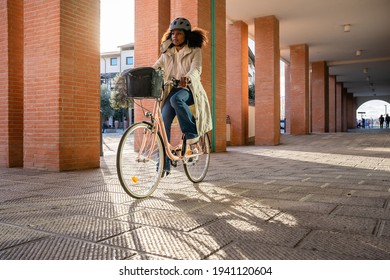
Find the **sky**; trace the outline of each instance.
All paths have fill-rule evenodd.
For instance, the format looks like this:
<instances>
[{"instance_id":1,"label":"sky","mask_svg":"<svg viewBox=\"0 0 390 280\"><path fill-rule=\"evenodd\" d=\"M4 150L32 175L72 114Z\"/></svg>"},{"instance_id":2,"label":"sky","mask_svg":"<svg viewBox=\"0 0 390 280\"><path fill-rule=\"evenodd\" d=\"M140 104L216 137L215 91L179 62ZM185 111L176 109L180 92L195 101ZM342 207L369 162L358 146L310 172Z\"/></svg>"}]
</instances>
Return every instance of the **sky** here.
<instances>
[{"instance_id":1,"label":"sky","mask_svg":"<svg viewBox=\"0 0 390 280\"><path fill-rule=\"evenodd\" d=\"M101 0L101 21L100 26L101 30L100 39L100 52L118 51L118 46L134 42L134 0Z\"/></svg>"},{"instance_id":2,"label":"sky","mask_svg":"<svg viewBox=\"0 0 390 280\"><path fill-rule=\"evenodd\" d=\"M372 101L362 104L357 110L357 119L361 119L361 115L364 118L371 118L375 120L378 119L381 114L384 115L387 113L390 114L390 104L384 101L378 100L372 100ZM360 114L359 112L364 112L364 114Z\"/></svg>"},{"instance_id":3,"label":"sky","mask_svg":"<svg viewBox=\"0 0 390 280\"><path fill-rule=\"evenodd\" d=\"M100 48L101 52L118 51L118 46L134 42L134 0L101 0L101 25L100 23L101 31ZM359 120L362 114L358 114L358 112L365 112L362 117L375 119L379 118L380 114L385 114L386 110L390 115L390 104L386 102L378 100L373 100L366 103L359 107L356 116ZM281 77L281 96L284 96L284 74L282 70ZM249 40L249 45L254 52L254 42Z\"/></svg>"}]
</instances>

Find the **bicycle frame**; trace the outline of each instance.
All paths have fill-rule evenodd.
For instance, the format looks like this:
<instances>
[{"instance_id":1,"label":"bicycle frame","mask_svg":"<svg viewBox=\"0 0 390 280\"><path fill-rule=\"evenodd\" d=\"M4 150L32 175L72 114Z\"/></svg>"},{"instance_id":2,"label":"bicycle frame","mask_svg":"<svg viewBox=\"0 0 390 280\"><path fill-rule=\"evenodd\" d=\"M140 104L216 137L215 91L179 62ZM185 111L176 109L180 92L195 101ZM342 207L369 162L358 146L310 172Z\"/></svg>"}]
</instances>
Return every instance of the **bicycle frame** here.
<instances>
[{"instance_id":1,"label":"bicycle frame","mask_svg":"<svg viewBox=\"0 0 390 280\"><path fill-rule=\"evenodd\" d=\"M186 155L181 146L182 145L173 146L169 141L166 132L165 127L162 116L161 109L161 105L162 99L155 99L152 112L153 113L147 112L144 115L151 118L151 124L153 128L152 142L153 146L154 144L159 131L162 138L166 155L173 161L183 160L183 156L187 160L193 157L197 157L203 153L202 151L200 154L192 155ZM141 155L146 145L146 141L148 140L148 137L144 137L142 141L141 147L139 153ZM177 155L173 154L172 151L173 150L177 151ZM148 155L147 160L149 160L152 150Z\"/></svg>"},{"instance_id":2,"label":"bicycle frame","mask_svg":"<svg viewBox=\"0 0 390 280\"><path fill-rule=\"evenodd\" d=\"M162 100L156 100L154 105L153 112L151 117L154 130L154 142L156 138L159 131L161 136L162 136L166 154L171 160L176 161L181 160L182 158L182 154L181 147L178 151L178 155L174 155L171 150L176 150L178 146L174 147L168 140L162 116L161 109L161 105Z\"/></svg>"}]
</instances>

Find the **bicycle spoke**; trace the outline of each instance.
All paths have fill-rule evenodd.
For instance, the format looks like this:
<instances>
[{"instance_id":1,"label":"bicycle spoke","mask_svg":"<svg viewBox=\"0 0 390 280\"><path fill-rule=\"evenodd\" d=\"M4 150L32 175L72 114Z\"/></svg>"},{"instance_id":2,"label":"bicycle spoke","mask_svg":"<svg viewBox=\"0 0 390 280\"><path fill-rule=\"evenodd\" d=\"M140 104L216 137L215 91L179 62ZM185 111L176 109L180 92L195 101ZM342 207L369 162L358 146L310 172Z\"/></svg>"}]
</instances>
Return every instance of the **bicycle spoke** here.
<instances>
[{"instance_id":1,"label":"bicycle spoke","mask_svg":"<svg viewBox=\"0 0 390 280\"><path fill-rule=\"evenodd\" d=\"M153 193L159 182L161 177L163 164L164 154L163 145L160 137L153 134L147 123L140 123L134 125L126 131L122 137L118 147L117 160L117 166L118 176L122 186L128 194L136 198L141 198L146 197Z\"/></svg>"},{"instance_id":2,"label":"bicycle spoke","mask_svg":"<svg viewBox=\"0 0 390 280\"><path fill-rule=\"evenodd\" d=\"M195 183L200 182L204 179L208 170L210 158L210 142L209 138L206 133L204 136L200 138L198 145L198 153L196 156L192 156L185 161L184 168L186 174L190 181L195 182Z\"/></svg>"}]
</instances>

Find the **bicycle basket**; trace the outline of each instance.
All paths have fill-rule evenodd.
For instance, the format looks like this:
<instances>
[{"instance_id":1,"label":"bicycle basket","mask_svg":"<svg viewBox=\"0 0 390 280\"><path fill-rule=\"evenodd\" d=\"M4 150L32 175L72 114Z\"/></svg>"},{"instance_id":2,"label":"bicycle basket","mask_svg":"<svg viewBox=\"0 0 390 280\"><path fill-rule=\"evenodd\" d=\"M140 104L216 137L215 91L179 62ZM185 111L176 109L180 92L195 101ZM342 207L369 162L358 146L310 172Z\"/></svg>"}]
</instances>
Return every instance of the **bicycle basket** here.
<instances>
[{"instance_id":1,"label":"bicycle basket","mask_svg":"<svg viewBox=\"0 0 390 280\"><path fill-rule=\"evenodd\" d=\"M152 98L156 99L160 97L163 85L163 71L155 69L151 67L140 67L124 71L122 75L126 78L125 79L127 90L127 96L134 98Z\"/></svg>"}]
</instances>

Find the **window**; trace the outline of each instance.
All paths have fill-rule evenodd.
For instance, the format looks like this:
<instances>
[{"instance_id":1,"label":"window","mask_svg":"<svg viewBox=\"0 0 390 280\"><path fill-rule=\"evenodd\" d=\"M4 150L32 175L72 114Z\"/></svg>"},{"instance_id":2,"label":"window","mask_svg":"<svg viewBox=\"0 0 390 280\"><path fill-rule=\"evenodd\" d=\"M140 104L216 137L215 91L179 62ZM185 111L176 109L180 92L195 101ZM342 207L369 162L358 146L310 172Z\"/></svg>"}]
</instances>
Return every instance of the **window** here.
<instances>
[{"instance_id":1,"label":"window","mask_svg":"<svg viewBox=\"0 0 390 280\"><path fill-rule=\"evenodd\" d=\"M117 66L117 61L118 63L117 58L111 58L110 61L110 65L113 66Z\"/></svg>"},{"instance_id":2,"label":"window","mask_svg":"<svg viewBox=\"0 0 390 280\"><path fill-rule=\"evenodd\" d=\"M133 65L134 63L134 58L132 57L126 57L126 65Z\"/></svg>"}]
</instances>

